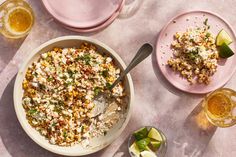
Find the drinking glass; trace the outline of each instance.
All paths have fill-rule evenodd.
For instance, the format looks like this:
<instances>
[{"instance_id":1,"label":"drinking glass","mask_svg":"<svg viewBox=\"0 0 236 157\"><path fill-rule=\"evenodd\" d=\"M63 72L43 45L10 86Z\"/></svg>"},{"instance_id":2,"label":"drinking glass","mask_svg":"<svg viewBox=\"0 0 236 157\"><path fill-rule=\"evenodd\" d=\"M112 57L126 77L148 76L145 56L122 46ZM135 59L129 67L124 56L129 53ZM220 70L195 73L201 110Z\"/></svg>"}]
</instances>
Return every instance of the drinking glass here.
<instances>
[{"instance_id":1,"label":"drinking glass","mask_svg":"<svg viewBox=\"0 0 236 157\"><path fill-rule=\"evenodd\" d=\"M140 7L143 1L144 0L125 0L125 3L119 15L120 18L128 18L134 15Z\"/></svg>"},{"instance_id":2,"label":"drinking glass","mask_svg":"<svg viewBox=\"0 0 236 157\"><path fill-rule=\"evenodd\" d=\"M32 9L28 3L23 0L8 0L6 1L0 5L0 33L6 37L9 38L20 38L25 36L28 34L32 27L34 22L34 15Z\"/></svg>"},{"instance_id":3,"label":"drinking glass","mask_svg":"<svg viewBox=\"0 0 236 157\"><path fill-rule=\"evenodd\" d=\"M220 127L228 127L232 126L236 124L236 93L234 90L227 88L221 88L211 93L203 99L203 106L204 112L208 120L214 125Z\"/></svg>"}]
</instances>

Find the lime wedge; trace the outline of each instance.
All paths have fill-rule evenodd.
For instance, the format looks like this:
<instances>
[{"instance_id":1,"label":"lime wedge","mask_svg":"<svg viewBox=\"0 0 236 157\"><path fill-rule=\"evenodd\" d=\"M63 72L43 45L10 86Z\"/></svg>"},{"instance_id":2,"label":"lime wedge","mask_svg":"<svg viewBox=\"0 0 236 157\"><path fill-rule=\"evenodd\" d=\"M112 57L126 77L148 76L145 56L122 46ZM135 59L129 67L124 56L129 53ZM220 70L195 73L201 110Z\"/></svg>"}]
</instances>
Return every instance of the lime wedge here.
<instances>
[{"instance_id":1,"label":"lime wedge","mask_svg":"<svg viewBox=\"0 0 236 157\"><path fill-rule=\"evenodd\" d=\"M136 143L135 142L129 147L129 151L136 157L140 157L140 151Z\"/></svg>"},{"instance_id":2,"label":"lime wedge","mask_svg":"<svg viewBox=\"0 0 236 157\"><path fill-rule=\"evenodd\" d=\"M153 148L155 149L159 149L160 145L161 147L161 142L159 141L152 141L150 142Z\"/></svg>"},{"instance_id":3,"label":"lime wedge","mask_svg":"<svg viewBox=\"0 0 236 157\"><path fill-rule=\"evenodd\" d=\"M136 140L140 140L147 137L148 131L146 127L144 127L140 129L135 132L133 133L135 134L133 134Z\"/></svg>"},{"instance_id":4,"label":"lime wedge","mask_svg":"<svg viewBox=\"0 0 236 157\"><path fill-rule=\"evenodd\" d=\"M154 139L158 141L162 141L162 137L160 133L158 132L159 131L154 128L151 128L148 134L148 137Z\"/></svg>"},{"instance_id":5,"label":"lime wedge","mask_svg":"<svg viewBox=\"0 0 236 157\"><path fill-rule=\"evenodd\" d=\"M149 151L143 151L142 153L141 151L141 156L144 157L157 157L153 152Z\"/></svg>"},{"instance_id":6,"label":"lime wedge","mask_svg":"<svg viewBox=\"0 0 236 157\"><path fill-rule=\"evenodd\" d=\"M229 35L226 31L222 29L218 34L216 38L216 45L219 46L221 46L224 42L227 46L228 45L233 42Z\"/></svg>"},{"instance_id":7,"label":"lime wedge","mask_svg":"<svg viewBox=\"0 0 236 157\"><path fill-rule=\"evenodd\" d=\"M137 145L140 151L149 150L151 149L149 148L148 145L150 142L151 141L150 138L145 138L143 139L142 139L136 142Z\"/></svg>"},{"instance_id":8,"label":"lime wedge","mask_svg":"<svg viewBox=\"0 0 236 157\"><path fill-rule=\"evenodd\" d=\"M232 56L233 54L234 56L234 53L229 46L225 43L224 43L220 46L219 51L219 53L220 57L224 58L228 58Z\"/></svg>"}]
</instances>

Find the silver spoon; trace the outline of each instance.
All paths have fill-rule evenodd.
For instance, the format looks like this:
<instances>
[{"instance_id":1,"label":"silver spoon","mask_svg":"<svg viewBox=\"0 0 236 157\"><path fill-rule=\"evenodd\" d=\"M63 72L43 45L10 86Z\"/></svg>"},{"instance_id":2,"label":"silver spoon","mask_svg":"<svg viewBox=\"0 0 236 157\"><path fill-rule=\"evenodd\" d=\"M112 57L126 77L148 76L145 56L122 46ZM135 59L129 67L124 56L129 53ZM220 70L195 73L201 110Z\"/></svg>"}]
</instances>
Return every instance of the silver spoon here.
<instances>
[{"instance_id":1,"label":"silver spoon","mask_svg":"<svg viewBox=\"0 0 236 157\"><path fill-rule=\"evenodd\" d=\"M113 84L104 92L99 92L96 97L95 95L94 101L93 101L95 105L91 113L92 113L92 117L95 117L105 112L108 104L107 102L106 104L106 100L108 100L111 96L110 91L126 76L135 66L141 62L151 54L153 50L153 47L149 44L147 43L143 45L142 46L138 51L135 56L132 60L128 66L121 74Z\"/></svg>"}]
</instances>

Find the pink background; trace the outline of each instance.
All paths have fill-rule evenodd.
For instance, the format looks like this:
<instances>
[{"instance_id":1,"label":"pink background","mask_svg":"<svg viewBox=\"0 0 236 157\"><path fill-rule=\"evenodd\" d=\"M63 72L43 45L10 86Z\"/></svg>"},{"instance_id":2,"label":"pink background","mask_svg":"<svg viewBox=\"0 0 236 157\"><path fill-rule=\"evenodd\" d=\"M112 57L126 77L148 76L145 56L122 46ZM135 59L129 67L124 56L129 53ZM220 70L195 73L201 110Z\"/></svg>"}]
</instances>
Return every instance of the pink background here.
<instances>
[{"instance_id":1,"label":"pink background","mask_svg":"<svg viewBox=\"0 0 236 157\"><path fill-rule=\"evenodd\" d=\"M15 40L10 40L0 37L0 95L2 95L0 102L0 156L3 157L44 157L59 156L43 149L33 142L26 134L21 127L14 112L12 96L14 82L18 67L29 53L32 50L50 39L64 35L83 35L92 37L101 41L113 48L122 58L127 65L130 62L136 51L143 43L149 42L155 45L159 31L172 17L186 10L196 10L196 9L212 11L219 14L224 18L232 25L233 29L236 29L236 18L235 13L236 5L236 1L232 0L200 0L145 0L138 11L134 16L127 18L119 18L105 29L97 33L81 34L67 30L55 22L45 9L39 0L30 0L29 2L32 6L36 16L36 22L31 32L25 39ZM196 138L193 143L188 143L186 136L182 136L183 143L179 143L175 140L179 135L183 134L186 128L182 127L186 118L203 97L202 95L193 95L187 94L176 89L167 82L163 77L157 67L154 55L147 59L131 72L134 83L135 93L134 109L128 126L119 138L107 148L97 153L89 156L93 157L97 156L106 157L128 157L127 150L127 138L132 131L144 125L154 125L166 134L168 141L168 149L166 157L231 157L236 156L236 126L224 129L218 128L207 146L203 155L197 155L197 152L202 150L197 147L203 144ZM225 85L236 90L236 75ZM186 147L191 147L191 151L187 151ZM192 135L193 139L196 136Z\"/></svg>"}]
</instances>

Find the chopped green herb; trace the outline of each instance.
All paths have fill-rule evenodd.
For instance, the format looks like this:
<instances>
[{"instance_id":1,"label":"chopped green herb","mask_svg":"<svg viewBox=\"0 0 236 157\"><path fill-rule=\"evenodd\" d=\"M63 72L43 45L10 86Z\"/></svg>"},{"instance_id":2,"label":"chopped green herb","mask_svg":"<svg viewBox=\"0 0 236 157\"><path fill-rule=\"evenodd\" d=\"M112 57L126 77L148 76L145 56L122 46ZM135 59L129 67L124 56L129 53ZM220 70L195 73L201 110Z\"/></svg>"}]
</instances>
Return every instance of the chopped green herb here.
<instances>
[{"instance_id":1,"label":"chopped green herb","mask_svg":"<svg viewBox=\"0 0 236 157\"><path fill-rule=\"evenodd\" d=\"M207 26L208 24L208 18L206 18L204 22L202 23Z\"/></svg>"},{"instance_id":2,"label":"chopped green herb","mask_svg":"<svg viewBox=\"0 0 236 157\"><path fill-rule=\"evenodd\" d=\"M31 97L30 102L33 106L35 103Z\"/></svg>"},{"instance_id":3,"label":"chopped green herb","mask_svg":"<svg viewBox=\"0 0 236 157\"><path fill-rule=\"evenodd\" d=\"M60 100L58 101L58 105L62 106L63 104L64 106L64 102Z\"/></svg>"},{"instance_id":4,"label":"chopped green herb","mask_svg":"<svg viewBox=\"0 0 236 157\"><path fill-rule=\"evenodd\" d=\"M193 44L194 40L195 39L190 39L190 43L191 41Z\"/></svg>"},{"instance_id":5,"label":"chopped green herb","mask_svg":"<svg viewBox=\"0 0 236 157\"><path fill-rule=\"evenodd\" d=\"M86 54L87 55L84 55L83 59L87 65L88 65L91 59L90 55Z\"/></svg>"},{"instance_id":6,"label":"chopped green herb","mask_svg":"<svg viewBox=\"0 0 236 157\"><path fill-rule=\"evenodd\" d=\"M69 69L67 72L69 75L69 77L72 77L74 73L73 72L73 71Z\"/></svg>"},{"instance_id":7,"label":"chopped green herb","mask_svg":"<svg viewBox=\"0 0 236 157\"><path fill-rule=\"evenodd\" d=\"M66 80L67 78L66 74L65 76L64 74L63 76L59 78Z\"/></svg>"},{"instance_id":8,"label":"chopped green herb","mask_svg":"<svg viewBox=\"0 0 236 157\"><path fill-rule=\"evenodd\" d=\"M56 123L53 123L52 125L53 127L56 126Z\"/></svg>"},{"instance_id":9,"label":"chopped green herb","mask_svg":"<svg viewBox=\"0 0 236 157\"><path fill-rule=\"evenodd\" d=\"M83 55L85 56L79 56L74 60L79 61L79 60L86 61L84 62L88 65L91 59L91 56L88 54Z\"/></svg>"},{"instance_id":10,"label":"chopped green herb","mask_svg":"<svg viewBox=\"0 0 236 157\"><path fill-rule=\"evenodd\" d=\"M59 106L55 106L54 111L58 113L61 113L62 111L62 110Z\"/></svg>"},{"instance_id":11,"label":"chopped green herb","mask_svg":"<svg viewBox=\"0 0 236 157\"><path fill-rule=\"evenodd\" d=\"M207 17L203 23L206 27L207 25L207 29L210 29L210 25L208 25L208 19Z\"/></svg>"},{"instance_id":12,"label":"chopped green herb","mask_svg":"<svg viewBox=\"0 0 236 157\"><path fill-rule=\"evenodd\" d=\"M110 83L106 83L106 88L110 88L111 86L111 84Z\"/></svg>"},{"instance_id":13,"label":"chopped green herb","mask_svg":"<svg viewBox=\"0 0 236 157\"><path fill-rule=\"evenodd\" d=\"M108 70L104 70L103 72L102 70L102 76L104 77L108 77L109 75Z\"/></svg>"},{"instance_id":14,"label":"chopped green herb","mask_svg":"<svg viewBox=\"0 0 236 157\"><path fill-rule=\"evenodd\" d=\"M48 56L46 59L46 61L50 62L52 59L52 58Z\"/></svg>"},{"instance_id":15,"label":"chopped green herb","mask_svg":"<svg viewBox=\"0 0 236 157\"><path fill-rule=\"evenodd\" d=\"M37 110L35 109L30 109L29 111L28 109L28 114L33 114L37 112Z\"/></svg>"},{"instance_id":16,"label":"chopped green herb","mask_svg":"<svg viewBox=\"0 0 236 157\"><path fill-rule=\"evenodd\" d=\"M67 136L67 134L64 130L63 135L63 137L66 138Z\"/></svg>"},{"instance_id":17,"label":"chopped green herb","mask_svg":"<svg viewBox=\"0 0 236 157\"><path fill-rule=\"evenodd\" d=\"M83 134L84 128L84 126L81 126L81 131Z\"/></svg>"},{"instance_id":18,"label":"chopped green herb","mask_svg":"<svg viewBox=\"0 0 236 157\"><path fill-rule=\"evenodd\" d=\"M191 60L195 60L199 55L198 56L199 50L198 46L196 49L187 54L188 58Z\"/></svg>"},{"instance_id":19,"label":"chopped green herb","mask_svg":"<svg viewBox=\"0 0 236 157\"><path fill-rule=\"evenodd\" d=\"M49 81L52 81L53 79L54 78L50 77L46 79Z\"/></svg>"},{"instance_id":20,"label":"chopped green herb","mask_svg":"<svg viewBox=\"0 0 236 157\"><path fill-rule=\"evenodd\" d=\"M196 57L197 56L192 53L189 53L188 55L189 59L194 60Z\"/></svg>"},{"instance_id":21,"label":"chopped green herb","mask_svg":"<svg viewBox=\"0 0 236 157\"><path fill-rule=\"evenodd\" d=\"M73 82L66 82L66 86L69 86L73 84Z\"/></svg>"},{"instance_id":22,"label":"chopped green herb","mask_svg":"<svg viewBox=\"0 0 236 157\"><path fill-rule=\"evenodd\" d=\"M95 95L98 95L101 90L99 87L95 87L94 91Z\"/></svg>"},{"instance_id":23,"label":"chopped green herb","mask_svg":"<svg viewBox=\"0 0 236 157\"><path fill-rule=\"evenodd\" d=\"M208 32L206 34L206 38L209 38L211 34Z\"/></svg>"},{"instance_id":24,"label":"chopped green herb","mask_svg":"<svg viewBox=\"0 0 236 157\"><path fill-rule=\"evenodd\" d=\"M81 57L79 55L76 59L75 57L75 61L77 61L81 60Z\"/></svg>"},{"instance_id":25,"label":"chopped green herb","mask_svg":"<svg viewBox=\"0 0 236 157\"><path fill-rule=\"evenodd\" d=\"M39 75L35 72L33 72L32 75L36 77Z\"/></svg>"},{"instance_id":26,"label":"chopped green herb","mask_svg":"<svg viewBox=\"0 0 236 157\"><path fill-rule=\"evenodd\" d=\"M44 90L46 89L46 86L43 84L38 83L38 85L39 89Z\"/></svg>"}]
</instances>

